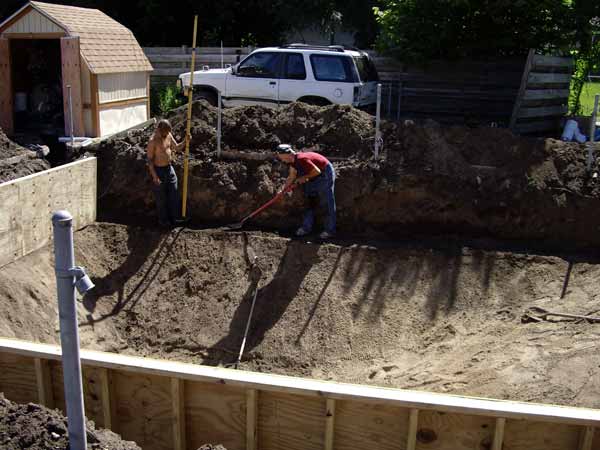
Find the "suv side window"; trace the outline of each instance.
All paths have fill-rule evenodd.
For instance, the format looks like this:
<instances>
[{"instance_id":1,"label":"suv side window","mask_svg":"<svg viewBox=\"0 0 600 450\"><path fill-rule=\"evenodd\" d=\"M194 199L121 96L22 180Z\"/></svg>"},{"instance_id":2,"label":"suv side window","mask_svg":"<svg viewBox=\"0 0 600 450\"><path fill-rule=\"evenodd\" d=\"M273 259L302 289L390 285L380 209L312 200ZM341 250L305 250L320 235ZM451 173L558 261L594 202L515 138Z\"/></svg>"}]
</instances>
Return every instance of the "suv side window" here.
<instances>
[{"instance_id":1,"label":"suv side window","mask_svg":"<svg viewBox=\"0 0 600 450\"><path fill-rule=\"evenodd\" d=\"M352 68L352 61L350 57L333 55L324 55L314 54L310 56L313 69L313 73L316 80L321 81L346 82L355 82L355 77Z\"/></svg>"},{"instance_id":2,"label":"suv side window","mask_svg":"<svg viewBox=\"0 0 600 450\"><path fill-rule=\"evenodd\" d=\"M288 79L299 80L306 80L306 71L305 67L304 58L302 54L294 53L288 53L286 57L286 62L285 67L284 78Z\"/></svg>"},{"instance_id":3,"label":"suv side window","mask_svg":"<svg viewBox=\"0 0 600 450\"><path fill-rule=\"evenodd\" d=\"M281 53L271 52L257 52L247 57L239 66L237 70L237 75L244 77L267 78L279 78L282 55Z\"/></svg>"}]
</instances>

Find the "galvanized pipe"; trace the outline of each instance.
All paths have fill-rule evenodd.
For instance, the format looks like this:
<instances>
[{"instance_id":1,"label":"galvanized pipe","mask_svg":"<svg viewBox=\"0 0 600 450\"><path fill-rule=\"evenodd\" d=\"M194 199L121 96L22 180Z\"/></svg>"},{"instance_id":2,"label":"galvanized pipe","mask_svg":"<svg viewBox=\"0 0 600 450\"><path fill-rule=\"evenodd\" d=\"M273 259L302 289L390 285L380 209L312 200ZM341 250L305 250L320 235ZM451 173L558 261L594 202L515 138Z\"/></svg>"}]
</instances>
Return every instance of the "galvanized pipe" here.
<instances>
[{"instance_id":1,"label":"galvanized pipe","mask_svg":"<svg viewBox=\"0 0 600 450\"><path fill-rule=\"evenodd\" d=\"M220 89L218 92L217 98L218 106L217 129L217 157L220 157L221 153L222 127L222 95Z\"/></svg>"},{"instance_id":2,"label":"galvanized pipe","mask_svg":"<svg viewBox=\"0 0 600 450\"><path fill-rule=\"evenodd\" d=\"M72 217L68 211L58 211L53 214L52 219L54 239L55 263L59 312L60 332L65 400L68 423L69 446L71 450L85 450L87 446L80 358L79 351L80 343L79 339L75 295L75 277L73 273L74 261Z\"/></svg>"},{"instance_id":3,"label":"galvanized pipe","mask_svg":"<svg viewBox=\"0 0 600 450\"><path fill-rule=\"evenodd\" d=\"M375 137L374 150L375 158L379 158L380 144L381 139L380 132L381 107L381 95L382 87L381 83L378 83L377 88L377 92L376 115L376 126Z\"/></svg>"}]
</instances>

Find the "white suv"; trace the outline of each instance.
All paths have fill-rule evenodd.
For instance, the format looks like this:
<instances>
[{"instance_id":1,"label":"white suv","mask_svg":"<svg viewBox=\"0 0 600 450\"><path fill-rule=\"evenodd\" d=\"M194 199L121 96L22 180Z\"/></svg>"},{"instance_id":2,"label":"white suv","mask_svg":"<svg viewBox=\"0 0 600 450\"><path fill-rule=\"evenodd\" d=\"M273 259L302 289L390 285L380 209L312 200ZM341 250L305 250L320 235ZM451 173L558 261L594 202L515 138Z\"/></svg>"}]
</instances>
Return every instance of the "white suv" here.
<instances>
[{"instance_id":1,"label":"white suv","mask_svg":"<svg viewBox=\"0 0 600 450\"><path fill-rule=\"evenodd\" d=\"M302 44L292 44L279 47L272 47L259 49L253 52L235 66L224 69L199 70L194 72L194 98L204 98L214 105L217 105L217 92L221 91L223 106L230 106L260 104L271 106L298 101L316 105L339 104L350 104L356 107L367 107L376 103L376 88L379 78L375 68L367 53L357 50L349 50L341 46L313 46ZM178 84L185 94L189 88L190 72L179 75Z\"/></svg>"}]
</instances>

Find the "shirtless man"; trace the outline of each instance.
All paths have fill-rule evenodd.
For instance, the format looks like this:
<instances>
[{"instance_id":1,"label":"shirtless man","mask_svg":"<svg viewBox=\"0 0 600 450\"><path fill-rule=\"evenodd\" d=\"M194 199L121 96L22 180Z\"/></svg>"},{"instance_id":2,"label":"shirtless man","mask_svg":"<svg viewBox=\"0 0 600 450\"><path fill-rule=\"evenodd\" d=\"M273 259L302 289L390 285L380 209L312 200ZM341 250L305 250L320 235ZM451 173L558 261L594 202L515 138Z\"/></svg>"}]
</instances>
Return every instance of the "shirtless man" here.
<instances>
[{"instance_id":1,"label":"shirtless man","mask_svg":"<svg viewBox=\"0 0 600 450\"><path fill-rule=\"evenodd\" d=\"M179 209L178 182L176 174L171 164L172 152L180 150L185 144L185 140L178 144L171 133L172 128L168 120L162 119L158 123L154 134L147 147L147 158L148 168L154 184L154 191L160 225L166 227L172 226L179 217Z\"/></svg>"}]
</instances>

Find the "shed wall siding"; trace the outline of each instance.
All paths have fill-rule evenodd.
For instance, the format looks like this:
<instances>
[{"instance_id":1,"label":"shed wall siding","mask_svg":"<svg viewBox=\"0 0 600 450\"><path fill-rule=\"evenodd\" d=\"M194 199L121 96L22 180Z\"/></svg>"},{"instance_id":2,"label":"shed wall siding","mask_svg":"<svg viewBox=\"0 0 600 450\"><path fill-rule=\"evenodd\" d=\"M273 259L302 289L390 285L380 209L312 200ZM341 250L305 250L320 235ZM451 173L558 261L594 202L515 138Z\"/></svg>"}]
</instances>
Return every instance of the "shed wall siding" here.
<instances>
[{"instance_id":1,"label":"shed wall siding","mask_svg":"<svg viewBox=\"0 0 600 450\"><path fill-rule=\"evenodd\" d=\"M37 11L36 10L32 10L4 31L7 33L55 33L66 32L62 28Z\"/></svg>"},{"instance_id":2,"label":"shed wall siding","mask_svg":"<svg viewBox=\"0 0 600 450\"><path fill-rule=\"evenodd\" d=\"M127 73L104 74L98 74L99 104L131 99L146 97L148 94L146 81L148 76L148 72L125 72Z\"/></svg>"},{"instance_id":3,"label":"shed wall siding","mask_svg":"<svg viewBox=\"0 0 600 450\"><path fill-rule=\"evenodd\" d=\"M146 100L142 100L141 102L131 105L119 106L103 110L100 111L100 131L101 136L110 135L134 126L147 120Z\"/></svg>"}]
</instances>

